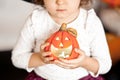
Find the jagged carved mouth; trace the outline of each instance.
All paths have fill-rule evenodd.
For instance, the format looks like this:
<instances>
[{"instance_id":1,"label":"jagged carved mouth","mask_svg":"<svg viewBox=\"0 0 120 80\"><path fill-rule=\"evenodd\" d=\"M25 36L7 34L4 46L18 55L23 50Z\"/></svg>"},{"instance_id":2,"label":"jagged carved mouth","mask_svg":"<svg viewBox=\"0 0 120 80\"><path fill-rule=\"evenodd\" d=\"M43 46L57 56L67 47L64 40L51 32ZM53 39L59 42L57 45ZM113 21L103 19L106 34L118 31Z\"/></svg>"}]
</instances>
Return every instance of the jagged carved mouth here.
<instances>
[{"instance_id":1,"label":"jagged carved mouth","mask_svg":"<svg viewBox=\"0 0 120 80\"><path fill-rule=\"evenodd\" d=\"M67 58L71 55L72 49L72 45L67 48L57 48L53 46L55 45L51 45L51 52L52 52L54 56L61 58Z\"/></svg>"}]
</instances>

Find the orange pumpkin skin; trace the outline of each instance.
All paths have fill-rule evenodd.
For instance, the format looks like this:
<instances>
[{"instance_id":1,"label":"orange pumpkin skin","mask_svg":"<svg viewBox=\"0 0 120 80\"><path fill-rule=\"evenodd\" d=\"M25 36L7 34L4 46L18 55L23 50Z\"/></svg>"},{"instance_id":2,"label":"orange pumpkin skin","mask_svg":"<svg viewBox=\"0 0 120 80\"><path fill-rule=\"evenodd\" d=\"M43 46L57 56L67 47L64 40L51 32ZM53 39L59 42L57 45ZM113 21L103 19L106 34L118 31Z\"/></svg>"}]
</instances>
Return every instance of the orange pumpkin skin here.
<instances>
[{"instance_id":1,"label":"orange pumpkin skin","mask_svg":"<svg viewBox=\"0 0 120 80\"><path fill-rule=\"evenodd\" d=\"M120 6L120 0L104 0L102 1L108 4L112 7L116 7Z\"/></svg>"},{"instance_id":2,"label":"orange pumpkin skin","mask_svg":"<svg viewBox=\"0 0 120 80\"><path fill-rule=\"evenodd\" d=\"M45 49L45 51L51 51L52 53L51 57L52 55L54 59L64 58L67 59L72 59L77 58L79 54L75 52L74 48L75 50L75 48L79 48L79 46L75 36L74 36L67 31L65 30L60 30L56 32L46 41L49 43L49 47L48 45ZM65 25L64 23L63 25Z\"/></svg>"}]
</instances>

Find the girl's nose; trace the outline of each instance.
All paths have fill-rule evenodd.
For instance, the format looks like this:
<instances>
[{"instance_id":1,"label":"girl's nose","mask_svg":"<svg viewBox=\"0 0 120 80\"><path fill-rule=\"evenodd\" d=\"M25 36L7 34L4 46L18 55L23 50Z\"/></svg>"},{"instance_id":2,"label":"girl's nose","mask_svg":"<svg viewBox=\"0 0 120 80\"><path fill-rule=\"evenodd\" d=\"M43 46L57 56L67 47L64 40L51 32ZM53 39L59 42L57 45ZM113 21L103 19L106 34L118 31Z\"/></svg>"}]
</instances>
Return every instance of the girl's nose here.
<instances>
[{"instance_id":1,"label":"girl's nose","mask_svg":"<svg viewBox=\"0 0 120 80\"><path fill-rule=\"evenodd\" d=\"M59 6L60 5L64 3L64 0L56 0L56 2Z\"/></svg>"}]
</instances>

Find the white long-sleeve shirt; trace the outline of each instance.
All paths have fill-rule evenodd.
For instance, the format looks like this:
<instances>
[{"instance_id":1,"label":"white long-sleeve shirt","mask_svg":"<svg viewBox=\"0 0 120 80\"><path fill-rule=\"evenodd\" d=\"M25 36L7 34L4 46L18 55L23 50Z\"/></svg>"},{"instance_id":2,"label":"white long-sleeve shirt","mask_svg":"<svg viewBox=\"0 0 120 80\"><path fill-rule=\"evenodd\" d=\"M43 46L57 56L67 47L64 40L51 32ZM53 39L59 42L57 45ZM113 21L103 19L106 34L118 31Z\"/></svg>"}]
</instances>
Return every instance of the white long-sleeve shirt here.
<instances>
[{"instance_id":1,"label":"white long-sleeve shirt","mask_svg":"<svg viewBox=\"0 0 120 80\"><path fill-rule=\"evenodd\" d=\"M48 80L77 80L90 74L93 76L94 76L92 72L88 71L82 67L81 67L74 69L65 69L58 66L54 64L48 64L34 68L28 68L28 64L31 56L33 54L32 51L37 52L41 51L40 50L40 45L49 37L55 32L59 30L60 26L51 18L47 11L43 8L38 8L36 9L35 9L26 22L22 31L21 30L20 38L19 38L17 43L13 50L12 55L12 61L15 66L21 68L25 69L30 72L30 71L34 70L36 74ZM111 65L111 60L107 43L105 36L104 30L100 20L99 19L96 15L93 9L87 11L82 8L80 8L80 12L78 18L72 22L66 25L69 27L71 27L77 30L78 35L77 38L80 48L81 49L84 51L87 56L91 56L99 61L99 69L97 75L106 73L110 70L112 63Z\"/></svg>"}]
</instances>

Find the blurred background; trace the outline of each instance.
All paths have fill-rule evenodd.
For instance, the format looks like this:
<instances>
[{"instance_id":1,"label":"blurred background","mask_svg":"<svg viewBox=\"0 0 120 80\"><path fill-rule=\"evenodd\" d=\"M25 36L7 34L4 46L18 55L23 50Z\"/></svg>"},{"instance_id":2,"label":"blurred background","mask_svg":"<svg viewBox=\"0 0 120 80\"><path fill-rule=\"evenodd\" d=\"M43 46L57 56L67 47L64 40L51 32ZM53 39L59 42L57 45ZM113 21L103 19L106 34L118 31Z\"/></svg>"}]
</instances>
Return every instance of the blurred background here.
<instances>
[{"instance_id":1,"label":"blurred background","mask_svg":"<svg viewBox=\"0 0 120 80\"><path fill-rule=\"evenodd\" d=\"M19 35L20 31L22 28L25 22L25 21L30 14L31 14L32 11L36 6L30 2L33 0L24 0L26 1L20 0L0 0L0 61L1 65L0 72L1 80L9 80L7 79L14 80L24 80L24 79L27 74L27 73L25 70L21 69L19 69L13 66L11 62L11 52L17 40L17 38ZM120 71L120 0L93 0L94 5L93 6L97 14L101 20L103 24L105 30L106 36L108 43L110 51L110 54L112 59L113 65L111 69L107 74L103 75L106 80L120 80L120 75L119 77Z\"/></svg>"}]
</instances>

